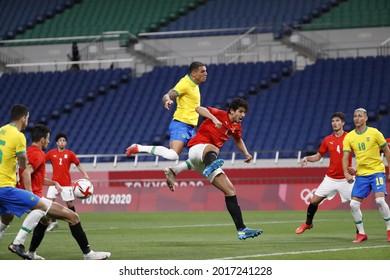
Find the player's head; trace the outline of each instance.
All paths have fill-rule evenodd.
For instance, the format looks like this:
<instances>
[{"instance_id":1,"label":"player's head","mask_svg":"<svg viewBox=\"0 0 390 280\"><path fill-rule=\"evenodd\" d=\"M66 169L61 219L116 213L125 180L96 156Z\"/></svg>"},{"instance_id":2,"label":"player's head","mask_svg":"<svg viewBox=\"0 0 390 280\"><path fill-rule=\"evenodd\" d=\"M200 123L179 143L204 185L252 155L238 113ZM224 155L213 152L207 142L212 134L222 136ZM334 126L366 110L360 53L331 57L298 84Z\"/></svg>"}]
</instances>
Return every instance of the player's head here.
<instances>
[{"instance_id":1,"label":"player's head","mask_svg":"<svg viewBox=\"0 0 390 280\"><path fill-rule=\"evenodd\" d=\"M188 73L195 83L199 84L205 81L206 81L207 75L207 71L206 66L204 63L197 61L195 61L191 63L188 70Z\"/></svg>"},{"instance_id":2,"label":"player's head","mask_svg":"<svg viewBox=\"0 0 390 280\"><path fill-rule=\"evenodd\" d=\"M331 121L332 127L334 131L338 131L342 129L345 124L345 114L341 112L336 112L331 115Z\"/></svg>"},{"instance_id":3,"label":"player's head","mask_svg":"<svg viewBox=\"0 0 390 280\"><path fill-rule=\"evenodd\" d=\"M67 142L67 135L64 133L58 133L55 138L56 143L60 138L64 138Z\"/></svg>"},{"instance_id":4,"label":"player's head","mask_svg":"<svg viewBox=\"0 0 390 280\"><path fill-rule=\"evenodd\" d=\"M229 103L228 109L229 117L231 121L240 123L243 119L248 111L249 111L249 107L247 101L243 99L239 98L234 98L230 104Z\"/></svg>"},{"instance_id":5,"label":"player's head","mask_svg":"<svg viewBox=\"0 0 390 280\"><path fill-rule=\"evenodd\" d=\"M357 108L357 110L356 108L354 112L360 112L366 115L367 117L367 111L363 108Z\"/></svg>"},{"instance_id":6,"label":"player's head","mask_svg":"<svg viewBox=\"0 0 390 280\"><path fill-rule=\"evenodd\" d=\"M29 108L26 106L22 104L17 104L13 106L11 110L11 122L21 122L21 130L23 130L27 127L28 123L29 115Z\"/></svg>"},{"instance_id":7,"label":"player's head","mask_svg":"<svg viewBox=\"0 0 390 280\"><path fill-rule=\"evenodd\" d=\"M359 108L354 111L354 122L355 126L360 126L365 125L368 119L367 111L363 108Z\"/></svg>"},{"instance_id":8,"label":"player's head","mask_svg":"<svg viewBox=\"0 0 390 280\"><path fill-rule=\"evenodd\" d=\"M58 133L55 138L56 143L58 147L58 148L63 149L65 149L65 147L67 144L67 135L64 133Z\"/></svg>"},{"instance_id":9,"label":"player's head","mask_svg":"<svg viewBox=\"0 0 390 280\"><path fill-rule=\"evenodd\" d=\"M46 150L50 141L49 142L50 136L50 128L45 125L41 124L36 124L33 128L31 133L32 141L32 142L36 144L44 151Z\"/></svg>"}]
</instances>

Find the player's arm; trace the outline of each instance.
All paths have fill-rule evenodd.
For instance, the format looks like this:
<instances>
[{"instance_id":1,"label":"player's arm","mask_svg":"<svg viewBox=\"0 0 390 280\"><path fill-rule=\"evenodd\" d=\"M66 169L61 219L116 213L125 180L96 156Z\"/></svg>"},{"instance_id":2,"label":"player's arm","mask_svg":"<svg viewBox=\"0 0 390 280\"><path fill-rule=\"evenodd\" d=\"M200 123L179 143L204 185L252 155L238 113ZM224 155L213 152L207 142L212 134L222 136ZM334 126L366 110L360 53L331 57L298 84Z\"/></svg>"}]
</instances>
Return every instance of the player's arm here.
<instances>
[{"instance_id":1,"label":"player's arm","mask_svg":"<svg viewBox=\"0 0 390 280\"><path fill-rule=\"evenodd\" d=\"M24 169L28 168L27 167L28 161L26 152L22 152L17 155L17 159L19 168Z\"/></svg>"},{"instance_id":2,"label":"player's arm","mask_svg":"<svg viewBox=\"0 0 390 280\"><path fill-rule=\"evenodd\" d=\"M172 89L162 97L162 101L164 105L164 106L168 111L176 98L177 98L178 94L177 92Z\"/></svg>"},{"instance_id":3,"label":"player's arm","mask_svg":"<svg viewBox=\"0 0 390 280\"><path fill-rule=\"evenodd\" d=\"M222 127L222 123L205 107L199 106L195 108L195 109L198 114L203 117L208 118L214 123L216 128L220 128Z\"/></svg>"},{"instance_id":4,"label":"player's arm","mask_svg":"<svg viewBox=\"0 0 390 280\"><path fill-rule=\"evenodd\" d=\"M384 152L384 153L388 166L388 172L389 170L388 178L389 182L390 180L390 150L389 145L386 145L380 149Z\"/></svg>"},{"instance_id":5,"label":"player's arm","mask_svg":"<svg viewBox=\"0 0 390 280\"><path fill-rule=\"evenodd\" d=\"M252 158L252 156L248 151L244 142L243 139L239 138L241 139L232 138L234 139L234 142L238 149L245 155L246 159L244 162L248 163L251 162Z\"/></svg>"},{"instance_id":6,"label":"player's arm","mask_svg":"<svg viewBox=\"0 0 390 280\"><path fill-rule=\"evenodd\" d=\"M307 163L308 162L316 162L322 159L323 156L318 152L316 154L309 156L305 156L301 161L301 167L304 167Z\"/></svg>"},{"instance_id":7,"label":"player's arm","mask_svg":"<svg viewBox=\"0 0 390 280\"><path fill-rule=\"evenodd\" d=\"M83 174L84 178L89 180L89 177L87 173L84 169L82 165L80 164L76 165L76 166L80 172L81 173Z\"/></svg>"},{"instance_id":8,"label":"player's arm","mask_svg":"<svg viewBox=\"0 0 390 280\"><path fill-rule=\"evenodd\" d=\"M44 180L43 184L49 186L53 186L54 184L54 186L58 192L59 193L63 192L62 191L62 189L61 185L57 182L47 178L44 178Z\"/></svg>"},{"instance_id":9,"label":"player's arm","mask_svg":"<svg viewBox=\"0 0 390 280\"><path fill-rule=\"evenodd\" d=\"M342 160L342 164L344 175L348 183L350 183L350 184L354 182L354 180L352 176L349 171L349 159L350 151L344 151L343 154Z\"/></svg>"},{"instance_id":10,"label":"player's arm","mask_svg":"<svg viewBox=\"0 0 390 280\"><path fill-rule=\"evenodd\" d=\"M31 174L35 171L34 170L31 164L27 164L27 165L23 171L21 175L22 180L25 188L27 191L32 192Z\"/></svg>"}]
</instances>

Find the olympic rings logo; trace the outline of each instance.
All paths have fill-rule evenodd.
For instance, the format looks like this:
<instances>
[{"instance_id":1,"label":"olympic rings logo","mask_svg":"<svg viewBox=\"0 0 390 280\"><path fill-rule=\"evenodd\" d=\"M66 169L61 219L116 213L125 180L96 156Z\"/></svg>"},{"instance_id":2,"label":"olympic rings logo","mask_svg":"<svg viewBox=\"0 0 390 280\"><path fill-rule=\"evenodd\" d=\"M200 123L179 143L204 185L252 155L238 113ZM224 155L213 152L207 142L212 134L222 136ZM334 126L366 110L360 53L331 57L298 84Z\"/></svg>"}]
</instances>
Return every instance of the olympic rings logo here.
<instances>
[{"instance_id":1,"label":"olympic rings logo","mask_svg":"<svg viewBox=\"0 0 390 280\"><path fill-rule=\"evenodd\" d=\"M302 190L300 194L300 198L304 201L306 205L309 205L312 197L313 197L314 194L316 190L316 188L315 188L311 190L307 188L306 188Z\"/></svg>"}]
</instances>

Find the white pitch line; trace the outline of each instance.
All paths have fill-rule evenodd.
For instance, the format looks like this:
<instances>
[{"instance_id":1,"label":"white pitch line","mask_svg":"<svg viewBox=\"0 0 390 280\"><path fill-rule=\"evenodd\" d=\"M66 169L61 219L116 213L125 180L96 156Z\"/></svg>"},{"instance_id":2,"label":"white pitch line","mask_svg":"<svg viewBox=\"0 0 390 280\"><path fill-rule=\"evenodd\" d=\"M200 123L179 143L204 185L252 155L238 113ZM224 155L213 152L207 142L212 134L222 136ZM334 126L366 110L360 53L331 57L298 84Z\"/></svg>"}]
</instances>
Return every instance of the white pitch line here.
<instances>
[{"instance_id":1,"label":"white pitch line","mask_svg":"<svg viewBox=\"0 0 390 280\"><path fill-rule=\"evenodd\" d=\"M382 245L378 246L374 246L356 247L342 248L326 249L318 250L300 251L284 252L265 254L260 254L252 255L238 256L221 258L211 259L209 260L228 260L246 258L268 257L272 256L289 255L296 255L314 253L334 252L341 251L359 250L364 249L368 249L385 248L390 246L388 245Z\"/></svg>"}]
</instances>

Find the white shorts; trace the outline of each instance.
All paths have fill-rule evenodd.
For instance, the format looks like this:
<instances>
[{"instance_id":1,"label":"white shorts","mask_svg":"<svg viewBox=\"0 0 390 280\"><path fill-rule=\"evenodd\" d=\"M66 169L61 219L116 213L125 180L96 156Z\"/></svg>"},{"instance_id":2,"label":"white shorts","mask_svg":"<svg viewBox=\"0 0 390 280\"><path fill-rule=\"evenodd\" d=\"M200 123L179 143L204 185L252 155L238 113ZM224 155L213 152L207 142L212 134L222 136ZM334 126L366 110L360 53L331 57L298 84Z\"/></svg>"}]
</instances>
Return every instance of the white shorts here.
<instances>
[{"instance_id":1,"label":"white shorts","mask_svg":"<svg viewBox=\"0 0 390 280\"><path fill-rule=\"evenodd\" d=\"M62 187L62 192L60 193L62 200L66 202L69 201L73 201L74 199L73 187L68 187L64 186L66 187ZM47 198L51 199L55 199L58 195L58 192L55 186L49 186L47 194Z\"/></svg>"},{"instance_id":2,"label":"white shorts","mask_svg":"<svg viewBox=\"0 0 390 280\"><path fill-rule=\"evenodd\" d=\"M334 179L327 176L325 176L322 182L319 186L315 192L315 195L322 197L326 197L329 200L333 199L338 192L339 194L342 202L346 202L351 200L351 195L353 184L349 184L346 180L347 179Z\"/></svg>"},{"instance_id":3,"label":"white shorts","mask_svg":"<svg viewBox=\"0 0 390 280\"><path fill-rule=\"evenodd\" d=\"M194 170L201 174L205 168L205 166L203 162L202 163L202 158L204 150L208 144L198 144L190 148L188 155L189 155L189 159L193 166L194 166ZM212 182L216 176L222 173L224 174L223 169L219 168L215 170L207 177L208 182Z\"/></svg>"}]
</instances>

